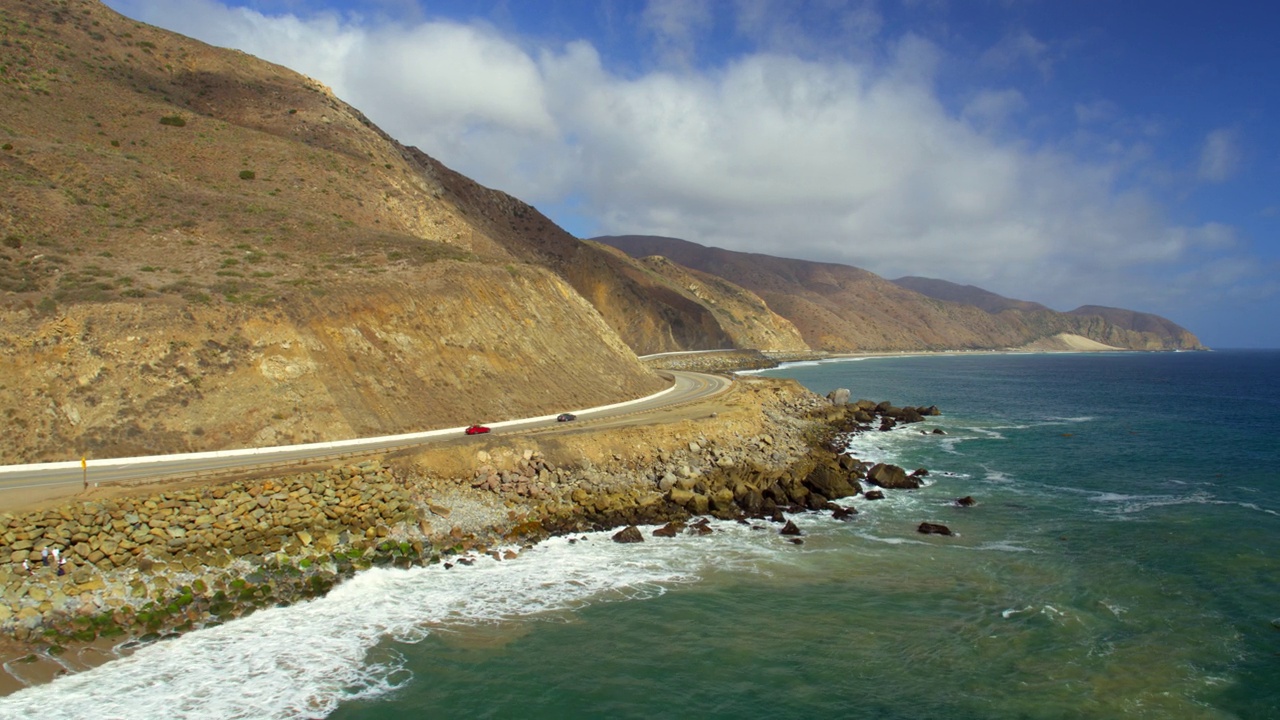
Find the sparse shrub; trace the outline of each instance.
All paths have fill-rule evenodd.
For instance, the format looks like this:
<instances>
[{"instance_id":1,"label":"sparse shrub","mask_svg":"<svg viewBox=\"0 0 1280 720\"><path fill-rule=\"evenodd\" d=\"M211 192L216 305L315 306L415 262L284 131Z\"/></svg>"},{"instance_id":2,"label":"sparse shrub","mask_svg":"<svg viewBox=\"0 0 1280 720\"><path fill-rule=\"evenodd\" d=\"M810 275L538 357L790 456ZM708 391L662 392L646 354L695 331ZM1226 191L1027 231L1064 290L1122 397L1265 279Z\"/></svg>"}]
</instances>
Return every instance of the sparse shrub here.
<instances>
[{"instance_id":1,"label":"sparse shrub","mask_svg":"<svg viewBox=\"0 0 1280 720\"><path fill-rule=\"evenodd\" d=\"M164 116L159 119L160 124L175 127L182 127L186 125L186 120L182 117L178 115L173 115L169 116Z\"/></svg>"},{"instance_id":2,"label":"sparse shrub","mask_svg":"<svg viewBox=\"0 0 1280 720\"><path fill-rule=\"evenodd\" d=\"M46 314L53 313L56 309L56 302L50 297L46 296L37 304L36 309L40 312Z\"/></svg>"},{"instance_id":3,"label":"sparse shrub","mask_svg":"<svg viewBox=\"0 0 1280 720\"><path fill-rule=\"evenodd\" d=\"M22 246L22 240L18 235L10 234L4 239L3 244L7 247L13 249L20 249Z\"/></svg>"},{"instance_id":4,"label":"sparse shrub","mask_svg":"<svg viewBox=\"0 0 1280 720\"><path fill-rule=\"evenodd\" d=\"M120 140L116 140L112 139L110 143L112 147L120 147Z\"/></svg>"},{"instance_id":5,"label":"sparse shrub","mask_svg":"<svg viewBox=\"0 0 1280 720\"><path fill-rule=\"evenodd\" d=\"M9 151L13 149L13 145L10 143L6 143L2 146L0 146L0 149L2 149L5 151Z\"/></svg>"},{"instance_id":6,"label":"sparse shrub","mask_svg":"<svg viewBox=\"0 0 1280 720\"><path fill-rule=\"evenodd\" d=\"M293 109L288 110L288 114L293 115L297 113L299 111L295 108L291 108Z\"/></svg>"},{"instance_id":7,"label":"sparse shrub","mask_svg":"<svg viewBox=\"0 0 1280 720\"><path fill-rule=\"evenodd\" d=\"M243 170L239 172L239 178L243 180L251 180L255 179L256 175L254 171L250 170Z\"/></svg>"}]
</instances>

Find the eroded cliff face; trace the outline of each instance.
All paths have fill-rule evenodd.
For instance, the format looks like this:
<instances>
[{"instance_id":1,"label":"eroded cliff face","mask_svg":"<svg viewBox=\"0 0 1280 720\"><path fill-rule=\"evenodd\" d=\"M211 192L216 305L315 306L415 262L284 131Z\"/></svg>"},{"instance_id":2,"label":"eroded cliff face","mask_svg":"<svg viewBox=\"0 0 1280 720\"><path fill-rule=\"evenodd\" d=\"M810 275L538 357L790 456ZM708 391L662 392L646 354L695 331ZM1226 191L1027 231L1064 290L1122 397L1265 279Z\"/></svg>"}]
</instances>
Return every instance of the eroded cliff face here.
<instances>
[{"instance_id":1,"label":"eroded cliff face","mask_svg":"<svg viewBox=\"0 0 1280 720\"><path fill-rule=\"evenodd\" d=\"M76 304L52 316L28 310L0 311L0 399L10 431L0 436L0 454L5 464L276 445L406 432L500 420L608 403L653 393L667 384L643 366L574 289L545 269L521 266L510 269L446 261L399 278L329 283L323 296L303 296L273 307L188 304L179 302Z\"/></svg>"}]
</instances>

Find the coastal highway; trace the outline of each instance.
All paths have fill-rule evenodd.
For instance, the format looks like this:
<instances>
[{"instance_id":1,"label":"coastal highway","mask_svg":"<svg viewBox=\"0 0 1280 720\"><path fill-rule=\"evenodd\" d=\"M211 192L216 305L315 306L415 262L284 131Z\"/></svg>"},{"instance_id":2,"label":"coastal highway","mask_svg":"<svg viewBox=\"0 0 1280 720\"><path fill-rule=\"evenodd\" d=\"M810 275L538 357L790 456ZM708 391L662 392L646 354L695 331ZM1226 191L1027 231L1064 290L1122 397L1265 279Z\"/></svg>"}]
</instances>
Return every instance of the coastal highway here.
<instances>
[{"instance_id":1,"label":"coastal highway","mask_svg":"<svg viewBox=\"0 0 1280 720\"><path fill-rule=\"evenodd\" d=\"M193 478L205 475L293 466L360 455L404 449L431 443L463 438L463 427L396 435L299 445L127 458L88 460L83 467L80 460L24 465L0 466L0 510L12 504L8 500L24 490L25 501L68 494L89 484L103 484L178 478ZM644 424L643 413L707 399L727 390L732 382L731 378L694 372L664 371L673 381L672 387L645 398L601 407L567 411L577 415L578 421L557 424L554 415L515 420L485 423L497 435L558 427L568 429L587 421L635 416L634 424Z\"/></svg>"}]
</instances>

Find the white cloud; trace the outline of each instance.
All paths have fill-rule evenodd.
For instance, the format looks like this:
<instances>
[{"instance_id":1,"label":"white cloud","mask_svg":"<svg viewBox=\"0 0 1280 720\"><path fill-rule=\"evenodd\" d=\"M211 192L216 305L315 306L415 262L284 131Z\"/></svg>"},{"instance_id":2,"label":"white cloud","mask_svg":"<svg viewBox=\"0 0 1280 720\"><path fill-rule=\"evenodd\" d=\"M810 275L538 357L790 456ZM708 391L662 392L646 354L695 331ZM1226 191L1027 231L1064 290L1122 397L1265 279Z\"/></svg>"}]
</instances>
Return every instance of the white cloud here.
<instances>
[{"instance_id":1,"label":"white cloud","mask_svg":"<svg viewBox=\"0 0 1280 720\"><path fill-rule=\"evenodd\" d=\"M1202 146L1198 174L1201 179L1214 183L1220 183L1229 179L1239 167L1241 156L1235 131L1225 128L1219 128L1209 133Z\"/></svg>"},{"instance_id":2,"label":"white cloud","mask_svg":"<svg viewBox=\"0 0 1280 720\"><path fill-rule=\"evenodd\" d=\"M1178 226L1140 189L1120 187L1146 146L1120 147L1097 161L1009 134L1007 119L1026 111L1027 99L1014 89L978 90L958 114L947 109L934 87L935 70L947 59L935 45L910 33L888 44L885 61L806 57L787 52L758 52L706 71L675 65L631 78L607 70L596 47L584 41L533 49L486 26L438 22L393 26L328 14L302 19L226 9L208 0L134 0L126 10L143 19L248 51L318 78L401 141L413 144L477 180L543 206L570 198L607 233L663 234L739 250L859 265L888 277L910 274L944 278L1064 308L1091 303L1151 308L1153 297L1171 301L1205 292L1204 282L1227 282L1240 262L1201 263L1211 253L1235 252L1235 233L1225 225ZM685 52L708 20L700 3L654 2L644 20L667 52ZM1240 156L1233 132L1220 129L1206 139L1200 173L1219 182L1233 171ZM1048 73L1048 47L1022 32L986 53L990 64L1030 62ZM773 4L768 0L741 0L740 29L761 23ZM1100 102L1075 107L1080 123L1110 122L1115 106ZM867 3L855 6L865 14L859 32L880 32ZM1176 274L1188 262L1198 262L1205 272Z\"/></svg>"},{"instance_id":3,"label":"white cloud","mask_svg":"<svg viewBox=\"0 0 1280 720\"><path fill-rule=\"evenodd\" d=\"M692 66L697 56L696 44L698 36L711 26L713 16L707 0L650 0L641 14L641 25L655 37L659 57L664 64L682 67Z\"/></svg>"},{"instance_id":4,"label":"white cloud","mask_svg":"<svg viewBox=\"0 0 1280 720\"><path fill-rule=\"evenodd\" d=\"M1019 91L1011 89L1003 90L983 90L979 92L966 103L961 112L961 117L977 128L994 131L1002 130L1009 118L1026 110L1028 106L1026 99Z\"/></svg>"},{"instance_id":5,"label":"white cloud","mask_svg":"<svg viewBox=\"0 0 1280 720\"><path fill-rule=\"evenodd\" d=\"M981 55L980 62L985 66L999 70L1008 71L1015 70L1024 65L1029 65L1038 71L1046 79L1052 74L1053 64L1049 46L1025 30L1019 30L1008 34Z\"/></svg>"}]
</instances>

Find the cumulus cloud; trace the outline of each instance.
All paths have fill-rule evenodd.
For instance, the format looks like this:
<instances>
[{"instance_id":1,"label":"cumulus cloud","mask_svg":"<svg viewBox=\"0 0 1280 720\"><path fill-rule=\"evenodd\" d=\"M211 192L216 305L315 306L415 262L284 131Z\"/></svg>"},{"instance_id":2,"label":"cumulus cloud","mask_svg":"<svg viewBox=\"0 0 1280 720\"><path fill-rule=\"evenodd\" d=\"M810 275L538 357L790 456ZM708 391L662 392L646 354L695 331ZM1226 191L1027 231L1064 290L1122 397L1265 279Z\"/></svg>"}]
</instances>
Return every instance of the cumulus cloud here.
<instances>
[{"instance_id":1,"label":"cumulus cloud","mask_svg":"<svg viewBox=\"0 0 1280 720\"><path fill-rule=\"evenodd\" d=\"M115 4L137 17L293 67L324 82L403 142L413 144L479 181L543 206L571 200L602 232L669 235L732 249L858 265L888 277L910 274L944 278L1067 309L1086 302L1151 308L1155 298L1171 301L1205 292L1205 282L1227 282L1248 263L1201 260L1239 245L1232 229L1222 225L1184 226L1171 222L1150 195L1120 180L1134 158L1092 160L1017 136L1009 120L1027 111L1027 98L1012 88L977 89L959 111L949 110L933 85L944 52L927 40L908 34L883 43L879 60L806 56L785 50L785 40L709 69L693 69L694 42L709 20L705 4L667 0L650 4L642 21L660 49L681 61L633 77L615 74L589 41L534 46L484 25L434 21L392 25L341 15L271 16L199 0L120 0ZM1012 34L985 55L986 63L1006 66L1029 62L1045 73L1051 69L1047 46L1025 32ZM1228 178L1240 160L1235 135L1220 129L1205 139L1200 176L1217 183ZM738 30L745 33L763 22L771 0L739 0ZM848 28L863 35L882 31L872 4L854 3ZM1075 108L1081 124L1110 120L1119 109L1102 100ZM1199 263L1202 272L1181 272L1186 263Z\"/></svg>"}]
</instances>

